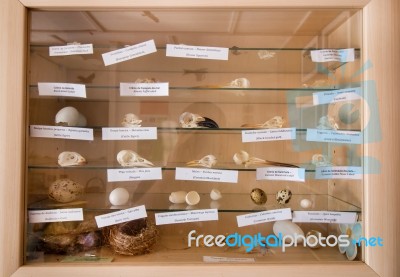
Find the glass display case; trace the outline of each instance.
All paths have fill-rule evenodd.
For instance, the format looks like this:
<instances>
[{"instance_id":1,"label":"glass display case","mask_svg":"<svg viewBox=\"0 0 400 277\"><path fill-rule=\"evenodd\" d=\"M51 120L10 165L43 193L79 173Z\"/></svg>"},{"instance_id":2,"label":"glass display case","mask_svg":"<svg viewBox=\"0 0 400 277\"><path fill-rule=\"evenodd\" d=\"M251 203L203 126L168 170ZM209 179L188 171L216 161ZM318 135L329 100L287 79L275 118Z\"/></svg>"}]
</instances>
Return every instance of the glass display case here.
<instances>
[{"instance_id":1,"label":"glass display case","mask_svg":"<svg viewBox=\"0 0 400 277\"><path fill-rule=\"evenodd\" d=\"M49 11L31 11L28 84L27 195L26 263L41 263L102 260L109 262L216 262L289 263L305 261L341 261L362 259L362 249L351 243L345 256L338 247L340 231L346 234L359 227L362 211L362 167L360 154L362 140L362 77L353 73L361 68L362 16L357 9L299 9L293 10L243 9L202 10L189 9L184 11L176 10L55 12ZM300 236L297 247L289 247L295 234ZM329 235L332 242L328 247L323 242ZM261 242L256 236L271 238ZM220 235L221 241L213 240Z\"/></svg>"}]
</instances>

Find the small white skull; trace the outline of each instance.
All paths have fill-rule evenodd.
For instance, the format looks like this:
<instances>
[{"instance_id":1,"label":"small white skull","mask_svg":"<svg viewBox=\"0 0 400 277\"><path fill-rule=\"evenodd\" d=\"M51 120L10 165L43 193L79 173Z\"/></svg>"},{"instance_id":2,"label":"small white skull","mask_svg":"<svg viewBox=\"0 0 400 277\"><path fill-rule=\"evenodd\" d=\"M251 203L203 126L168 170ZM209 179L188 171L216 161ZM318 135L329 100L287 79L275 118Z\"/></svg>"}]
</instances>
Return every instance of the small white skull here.
<instances>
[{"instance_id":1,"label":"small white skull","mask_svg":"<svg viewBox=\"0 0 400 277\"><path fill-rule=\"evenodd\" d=\"M63 167L65 166L69 166L82 165L86 164L86 159L78 153L76 152L65 151L61 153L60 153L58 157L58 164Z\"/></svg>"},{"instance_id":2,"label":"small white skull","mask_svg":"<svg viewBox=\"0 0 400 277\"><path fill-rule=\"evenodd\" d=\"M131 150L121 150L117 155L117 160L120 165L124 167L150 167L154 166L154 164L138 155L137 153Z\"/></svg>"},{"instance_id":3,"label":"small white skull","mask_svg":"<svg viewBox=\"0 0 400 277\"><path fill-rule=\"evenodd\" d=\"M187 163L188 166L200 166L210 168L217 164L217 158L213 155L210 154L203 157L202 159L198 160L194 160Z\"/></svg>"},{"instance_id":4,"label":"small white skull","mask_svg":"<svg viewBox=\"0 0 400 277\"><path fill-rule=\"evenodd\" d=\"M180 115L179 120L180 123L182 128L199 128L198 123L198 122L206 120L204 118L197 114L194 114L189 112L185 112Z\"/></svg>"},{"instance_id":5,"label":"small white skull","mask_svg":"<svg viewBox=\"0 0 400 277\"><path fill-rule=\"evenodd\" d=\"M244 78L239 78L230 82L227 86L227 87L232 88L249 88L250 86L250 81L248 79Z\"/></svg>"},{"instance_id":6,"label":"small white skull","mask_svg":"<svg viewBox=\"0 0 400 277\"><path fill-rule=\"evenodd\" d=\"M139 119L136 115L132 113L129 113L125 115L121 124L122 124L123 127L141 127L141 122L143 121Z\"/></svg>"}]
</instances>

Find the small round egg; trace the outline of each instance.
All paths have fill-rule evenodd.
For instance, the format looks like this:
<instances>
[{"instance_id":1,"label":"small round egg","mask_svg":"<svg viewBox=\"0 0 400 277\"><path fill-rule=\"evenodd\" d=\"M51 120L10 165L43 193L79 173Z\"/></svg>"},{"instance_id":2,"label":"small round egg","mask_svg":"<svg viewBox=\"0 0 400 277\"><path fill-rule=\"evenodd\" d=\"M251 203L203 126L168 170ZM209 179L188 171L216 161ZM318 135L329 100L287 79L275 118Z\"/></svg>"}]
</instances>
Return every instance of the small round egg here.
<instances>
[{"instance_id":1,"label":"small round egg","mask_svg":"<svg viewBox=\"0 0 400 277\"><path fill-rule=\"evenodd\" d=\"M127 204L130 196L128 190L127 190L124 188L117 188L112 191L111 192L109 196L109 200L111 204L116 206L123 205Z\"/></svg>"},{"instance_id":2,"label":"small round egg","mask_svg":"<svg viewBox=\"0 0 400 277\"><path fill-rule=\"evenodd\" d=\"M250 195L251 199L254 203L258 205L262 205L266 203L267 201L267 194L262 190L258 188L254 188L251 192Z\"/></svg>"},{"instance_id":3,"label":"small round egg","mask_svg":"<svg viewBox=\"0 0 400 277\"><path fill-rule=\"evenodd\" d=\"M84 187L80 184L70 179L58 179L52 183L49 188L48 194L49 198L58 202L62 203L66 203L71 202L77 199L82 195L84 191Z\"/></svg>"},{"instance_id":4,"label":"small round egg","mask_svg":"<svg viewBox=\"0 0 400 277\"><path fill-rule=\"evenodd\" d=\"M65 107L58 111L55 117L55 122L57 125L66 126L77 126L79 119L79 113L77 109L73 107L69 106L67 107Z\"/></svg>"},{"instance_id":5,"label":"small round egg","mask_svg":"<svg viewBox=\"0 0 400 277\"><path fill-rule=\"evenodd\" d=\"M291 199L292 193L289 189L282 189L276 193L276 201L280 204L285 204L289 203L290 199Z\"/></svg>"},{"instance_id":6,"label":"small round egg","mask_svg":"<svg viewBox=\"0 0 400 277\"><path fill-rule=\"evenodd\" d=\"M313 204L314 203L310 200L305 198L304 200L303 198L300 202L300 205L301 207L306 209L307 208L311 208Z\"/></svg>"}]
</instances>

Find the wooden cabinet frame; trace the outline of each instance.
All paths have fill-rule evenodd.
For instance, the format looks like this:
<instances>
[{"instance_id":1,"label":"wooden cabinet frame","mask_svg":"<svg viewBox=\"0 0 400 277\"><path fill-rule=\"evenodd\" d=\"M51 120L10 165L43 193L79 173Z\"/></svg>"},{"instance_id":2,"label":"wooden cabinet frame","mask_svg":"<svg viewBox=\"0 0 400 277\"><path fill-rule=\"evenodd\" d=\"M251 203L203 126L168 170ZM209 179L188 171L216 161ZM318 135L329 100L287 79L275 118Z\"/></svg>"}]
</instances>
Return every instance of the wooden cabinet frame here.
<instances>
[{"instance_id":1,"label":"wooden cabinet frame","mask_svg":"<svg viewBox=\"0 0 400 277\"><path fill-rule=\"evenodd\" d=\"M399 141L400 129L400 110L397 105L400 101L400 94L397 90L400 86L399 70L400 66L400 0L312 0L232 0L228 1L222 0L152 0L96 0L1 0L0 7L0 144L0 247L1 251L0 266L0 276L7 276L100 276L131 275L150 276L242 276L246 274L276 276L400 276L400 241L396 238L400 233L400 190L398 182L400 178L400 145ZM384 240L384 247L365 247L365 262L311 264L239 265L228 265L136 264L85 265L78 266L54 265L23 265L24 225L26 215L24 185L25 172L26 100L27 9L62 9L66 10L123 8L132 7L162 8L199 7L221 8L228 6L232 8L265 7L289 8L319 7L323 8L342 7L363 9L363 57L365 61L369 60L374 65L366 71L366 80L376 80L383 141L364 145L364 155L376 157L382 164L380 174L365 175L363 218L365 226L365 236L381 236Z\"/></svg>"}]
</instances>

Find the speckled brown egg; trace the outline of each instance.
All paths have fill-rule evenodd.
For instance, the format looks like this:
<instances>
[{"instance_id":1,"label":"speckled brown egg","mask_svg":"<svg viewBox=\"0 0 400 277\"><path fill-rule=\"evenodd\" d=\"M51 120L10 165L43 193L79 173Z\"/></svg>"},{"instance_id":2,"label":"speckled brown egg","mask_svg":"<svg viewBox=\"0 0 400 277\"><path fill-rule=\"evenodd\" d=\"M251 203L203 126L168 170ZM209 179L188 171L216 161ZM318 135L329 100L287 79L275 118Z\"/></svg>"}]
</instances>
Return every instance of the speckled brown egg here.
<instances>
[{"instance_id":1,"label":"speckled brown egg","mask_svg":"<svg viewBox=\"0 0 400 277\"><path fill-rule=\"evenodd\" d=\"M252 201L256 204L258 205L262 205L266 203L267 201L267 194L262 190L258 188L254 188L251 192L250 196Z\"/></svg>"},{"instance_id":2,"label":"speckled brown egg","mask_svg":"<svg viewBox=\"0 0 400 277\"><path fill-rule=\"evenodd\" d=\"M289 189L282 189L276 193L276 201L280 204L285 204L289 203L290 199L291 199L292 193Z\"/></svg>"},{"instance_id":3,"label":"speckled brown egg","mask_svg":"<svg viewBox=\"0 0 400 277\"><path fill-rule=\"evenodd\" d=\"M84 187L80 184L70 179L58 179L51 184L49 188L48 194L50 199L57 201L57 202L66 203L73 201L77 199L82 195L84 191Z\"/></svg>"}]
</instances>

